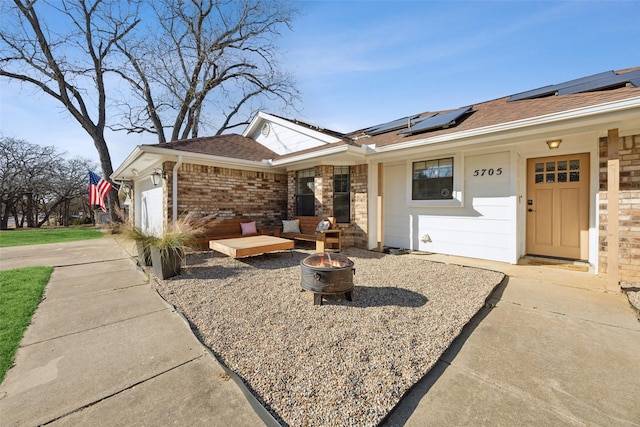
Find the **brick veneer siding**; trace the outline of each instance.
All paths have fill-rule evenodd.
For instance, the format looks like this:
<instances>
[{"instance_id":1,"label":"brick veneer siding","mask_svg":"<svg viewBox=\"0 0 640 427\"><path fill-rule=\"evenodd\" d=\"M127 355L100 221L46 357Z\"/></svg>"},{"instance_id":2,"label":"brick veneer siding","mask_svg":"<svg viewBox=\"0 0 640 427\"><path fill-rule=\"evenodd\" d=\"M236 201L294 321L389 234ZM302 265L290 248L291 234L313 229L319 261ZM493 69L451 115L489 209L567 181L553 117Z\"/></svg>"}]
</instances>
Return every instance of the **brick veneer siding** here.
<instances>
[{"instance_id":1,"label":"brick veneer siding","mask_svg":"<svg viewBox=\"0 0 640 427\"><path fill-rule=\"evenodd\" d=\"M333 216L333 166L322 165L315 168L315 189L316 201L315 206L316 216Z\"/></svg>"},{"instance_id":2,"label":"brick veneer siding","mask_svg":"<svg viewBox=\"0 0 640 427\"><path fill-rule=\"evenodd\" d=\"M618 143L620 175L619 180L619 273L621 282L634 283L640 284L640 135L619 137ZM599 276L606 277L608 262L608 252L607 231L608 227L607 202L607 164L608 158L607 137L599 139L599 167L600 185L599 198L600 202L599 211Z\"/></svg>"},{"instance_id":3,"label":"brick veneer siding","mask_svg":"<svg viewBox=\"0 0 640 427\"><path fill-rule=\"evenodd\" d=\"M350 197L351 219L350 224L336 224L342 231L342 243L344 247L355 246L367 249L368 241L367 229L368 225L367 211L368 181L367 175L368 171L367 164L350 166L351 199ZM320 216L333 216L333 166L319 165L314 168L315 174L314 186L315 198L315 215ZM289 171L287 179L288 184L287 213L289 218L293 218L295 214L295 207L296 171Z\"/></svg>"},{"instance_id":4,"label":"brick veneer siding","mask_svg":"<svg viewBox=\"0 0 640 427\"><path fill-rule=\"evenodd\" d=\"M272 226L279 225L286 214L287 202L287 175L281 174L234 169L183 163L178 170L178 216L183 219L188 213L196 218L207 217L222 219L243 218L251 221L255 220L258 226ZM166 173L166 178L164 182L166 222L170 222L172 215L172 172L175 162L165 162L163 168Z\"/></svg>"},{"instance_id":5,"label":"brick veneer siding","mask_svg":"<svg viewBox=\"0 0 640 427\"><path fill-rule=\"evenodd\" d=\"M364 164L351 167L351 214L353 229L353 243L355 247L368 249L368 165Z\"/></svg>"},{"instance_id":6,"label":"brick veneer siding","mask_svg":"<svg viewBox=\"0 0 640 427\"><path fill-rule=\"evenodd\" d=\"M287 177L287 186L288 190L287 205L287 219L291 219L295 216L296 196L296 171L289 171Z\"/></svg>"}]
</instances>

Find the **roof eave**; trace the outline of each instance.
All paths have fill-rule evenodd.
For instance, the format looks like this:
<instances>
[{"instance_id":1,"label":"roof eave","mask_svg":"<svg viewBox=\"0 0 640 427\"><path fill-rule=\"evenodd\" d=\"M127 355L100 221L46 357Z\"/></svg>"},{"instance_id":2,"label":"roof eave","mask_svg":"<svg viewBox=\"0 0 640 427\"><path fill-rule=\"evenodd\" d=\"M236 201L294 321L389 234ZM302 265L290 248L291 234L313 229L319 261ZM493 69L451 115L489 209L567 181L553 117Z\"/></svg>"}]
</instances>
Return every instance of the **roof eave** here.
<instances>
[{"instance_id":1,"label":"roof eave","mask_svg":"<svg viewBox=\"0 0 640 427\"><path fill-rule=\"evenodd\" d=\"M212 164L217 164L229 168L233 168L248 169L273 172L278 172L267 160L257 161L218 156L204 153L191 152L182 150L171 149L157 146L142 145L135 148L132 152L111 176L112 180L132 179L136 175L130 171L134 168L134 164L138 161L146 154L157 156L157 161L162 161L177 160L179 156L183 156L183 162L196 160L201 163Z\"/></svg>"},{"instance_id":2,"label":"roof eave","mask_svg":"<svg viewBox=\"0 0 640 427\"><path fill-rule=\"evenodd\" d=\"M287 166L293 164L307 161L338 154L352 154L358 156L362 156L363 160L367 152L367 147L358 147L346 144L345 145L341 145L325 148L307 153L296 155L282 159L271 160L270 163L274 166Z\"/></svg>"},{"instance_id":3,"label":"roof eave","mask_svg":"<svg viewBox=\"0 0 640 427\"><path fill-rule=\"evenodd\" d=\"M137 145L132 151L118 167L109 177L113 181L125 179L131 177L131 175L125 173L126 169L130 168L133 163L144 153L143 145Z\"/></svg>"}]
</instances>

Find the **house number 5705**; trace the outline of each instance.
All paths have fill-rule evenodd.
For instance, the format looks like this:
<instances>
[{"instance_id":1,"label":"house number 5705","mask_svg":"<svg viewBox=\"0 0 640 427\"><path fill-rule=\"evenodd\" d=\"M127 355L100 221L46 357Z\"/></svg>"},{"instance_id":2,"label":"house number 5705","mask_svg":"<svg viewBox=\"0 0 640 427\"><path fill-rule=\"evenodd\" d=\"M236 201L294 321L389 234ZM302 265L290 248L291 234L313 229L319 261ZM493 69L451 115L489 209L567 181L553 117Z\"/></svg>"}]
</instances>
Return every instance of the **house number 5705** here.
<instances>
[{"instance_id":1,"label":"house number 5705","mask_svg":"<svg viewBox=\"0 0 640 427\"><path fill-rule=\"evenodd\" d=\"M501 167L496 169L491 168L485 169L478 169L474 170L473 176L476 177L481 176L487 176L500 175L504 172L503 171Z\"/></svg>"}]
</instances>

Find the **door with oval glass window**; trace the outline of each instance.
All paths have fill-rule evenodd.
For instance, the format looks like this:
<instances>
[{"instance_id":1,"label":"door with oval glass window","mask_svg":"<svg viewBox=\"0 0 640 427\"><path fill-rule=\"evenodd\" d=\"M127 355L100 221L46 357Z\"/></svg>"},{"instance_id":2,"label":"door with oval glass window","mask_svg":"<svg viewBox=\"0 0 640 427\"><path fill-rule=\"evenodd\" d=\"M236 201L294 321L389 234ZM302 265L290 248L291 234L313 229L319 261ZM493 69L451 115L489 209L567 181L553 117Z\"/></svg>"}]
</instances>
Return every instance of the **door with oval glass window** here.
<instances>
[{"instance_id":1,"label":"door with oval glass window","mask_svg":"<svg viewBox=\"0 0 640 427\"><path fill-rule=\"evenodd\" d=\"M527 211L526 215L527 227L527 237L526 248L527 254L584 260L588 260L589 208L589 153L529 159L527 163Z\"/></svg>"}]
</instances>

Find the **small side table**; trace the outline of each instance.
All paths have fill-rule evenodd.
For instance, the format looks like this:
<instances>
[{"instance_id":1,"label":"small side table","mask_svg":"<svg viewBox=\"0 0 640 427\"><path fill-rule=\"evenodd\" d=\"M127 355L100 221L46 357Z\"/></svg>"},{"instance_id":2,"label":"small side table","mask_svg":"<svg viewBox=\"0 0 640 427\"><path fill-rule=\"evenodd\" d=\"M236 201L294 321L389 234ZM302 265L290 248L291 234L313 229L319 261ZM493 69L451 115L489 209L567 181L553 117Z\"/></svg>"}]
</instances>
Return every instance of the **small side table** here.
<instances>
[{"instance_id":1,"label":"small side table","mask_svg":"<svg viewBox=\"0 0 640 427\"><path fill-rule=\"evenodd\" d=\"M328 230L317 232L316 237L316 253L320 253L330 251L336 252L340 252L341 248L341 230L337 229Z\"/></svg>"}]
</instances>

